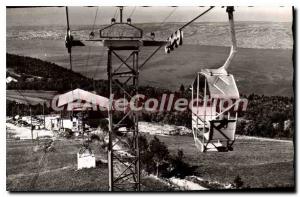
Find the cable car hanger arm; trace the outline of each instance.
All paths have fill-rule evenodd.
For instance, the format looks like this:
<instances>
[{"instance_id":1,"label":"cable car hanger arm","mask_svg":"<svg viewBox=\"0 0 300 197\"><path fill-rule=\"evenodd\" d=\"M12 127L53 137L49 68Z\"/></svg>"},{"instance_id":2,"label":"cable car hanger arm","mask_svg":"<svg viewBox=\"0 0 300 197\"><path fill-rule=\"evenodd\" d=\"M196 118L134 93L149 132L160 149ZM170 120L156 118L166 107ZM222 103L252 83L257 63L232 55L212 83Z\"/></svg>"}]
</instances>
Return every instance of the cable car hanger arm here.
<instances>
[{"instance_id":1,"label":"cable car hanger arm","mask_svg":"<svg viewBox=\"0 0 300 197\"><path fill-rule=\"evenodd\" d=\"M224 65L219 68L221 70L227 70L234 57L237 52L237 44L235 32L234 21L233 15L234 7L232 6L228 6L226 10L226 11L228 14L228 16L230 27L231 40L232 44L229 56L228 57L224 64Z\"/></svg>"},{"instance_id":2,"label":"cable car hanger arm","mask_svg":"<svg viewBox=\"0 0 300 197\"><path fill-rule=\"evenodd\" d=\"M191 20L185 24L172 34L171 35L169 38L167 38L168 43L167 44L165 47L165 52L168 53L169 53L174 50L174 46L176 49L180 44L181 46L183 42L182 40L183 36L183 32L182 30L189 25L202 16L207 13L212 9L215 7L213 6L212 6L206 10Z\"/></svg>"}]
</instances>

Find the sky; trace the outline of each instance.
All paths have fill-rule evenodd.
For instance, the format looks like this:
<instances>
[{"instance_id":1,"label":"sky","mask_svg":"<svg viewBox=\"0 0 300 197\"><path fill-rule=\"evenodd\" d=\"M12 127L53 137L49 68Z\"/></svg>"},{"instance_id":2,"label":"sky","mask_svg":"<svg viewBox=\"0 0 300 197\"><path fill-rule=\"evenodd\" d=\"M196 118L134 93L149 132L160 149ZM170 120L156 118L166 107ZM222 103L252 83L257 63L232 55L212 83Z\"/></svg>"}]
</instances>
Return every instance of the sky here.
<instances>
[{"instance_id":1,"label":"sky","mask_svg":"<svg viewBox=\"0 0 300 197\"><path fill-rule=\"evenodd\" d=\"M188 21L207 9L207 7L176 7L178 8L170 7L132 7L124 7L124 20L132 13L132 23L138 23L161 22L165 20L168 22L184 22ZM64 7L53 7L51 8L24 8L6 9L6 18L7 26L17 26L40 25L48 26L51 25L66 25L66 16ZM234 17L236 21L262 21L285 22L292 22L292 7L235 7ZM84 25L82 24L93 25L97 8L95 7L69 7L70 23L72 25ZM228 20L225 8L217 7L199 19L197 21L214 22L222 22ZM98 8L96 20L97 25L110 23L110 20L116 12L116 7L103 6ZM170 17L168 17L172 11L174 11Z\"/></svg>"}]
</instances>

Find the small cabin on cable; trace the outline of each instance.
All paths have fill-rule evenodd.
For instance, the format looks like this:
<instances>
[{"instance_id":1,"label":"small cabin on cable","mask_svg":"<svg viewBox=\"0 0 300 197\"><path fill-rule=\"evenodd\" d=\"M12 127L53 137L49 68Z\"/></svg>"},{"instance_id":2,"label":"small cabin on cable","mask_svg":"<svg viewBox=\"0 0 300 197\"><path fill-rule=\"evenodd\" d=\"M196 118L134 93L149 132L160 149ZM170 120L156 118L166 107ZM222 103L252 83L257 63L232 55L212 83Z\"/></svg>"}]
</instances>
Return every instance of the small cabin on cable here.
<instances>
[{"instance_id":1,"label":"small cabin on cable","mask_svg":"<svg viewBox=\"0 0 300 197\"><path fill-rule=\"evenodd\" d=\"M192 127L194 139L196 146L201 152L210 151L225 151L232 150L232 146L235 140L235 136L237 119L237 111L240 97L238 89L235 82L234 76L225 72L218 72L222 70L214 69L204 69L197 73L197 76L192 85L192 102L193 104L191 109L192 113Z\"/></svg>"},{"instance_id":2,"label":"small cabin on cable","mask_svg":"<svg viewBox=\"0 0 300 197\"><path fill-rule=\"evenodd\" d=\"M233 75L228 73L227 70L237 52L237 45L235 33L233 14L234 8L233 6L228 6L226 10L228 14L232 44L229 55L223 65L216 69L203 69L197 73L197 77L192 84L192 104L191 108L192 114L192 127L195 144L198 150L202 152L211 151L229 151L233 150L232 146L235 141L235 136L237 121L240 99L240 95Z\"/></svg>"}]
</instances>

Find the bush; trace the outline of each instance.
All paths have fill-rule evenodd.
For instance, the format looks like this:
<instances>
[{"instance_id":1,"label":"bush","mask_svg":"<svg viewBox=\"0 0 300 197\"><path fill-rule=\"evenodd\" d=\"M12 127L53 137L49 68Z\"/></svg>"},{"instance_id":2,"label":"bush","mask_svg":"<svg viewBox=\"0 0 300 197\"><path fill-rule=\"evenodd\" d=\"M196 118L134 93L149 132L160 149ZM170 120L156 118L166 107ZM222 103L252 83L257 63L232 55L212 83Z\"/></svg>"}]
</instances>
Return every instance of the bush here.
<instances>
[{"instance_id":1,"label":"bush","mask_svg":"<svg viewBox=\"0 0 300 197\"><path fill-rule=\"evenodd\" d=\"M188 164L183 161L184 155L183 150L178 150L177 156L170 156L169 151L165 144L159 140L156 136L148 143L148 142L145 136L140 136L139 138L140 158L141 162L141 166L148 174L152 173L159 177L159 176L164 177L176 177L183 178L186 176L192 175L193 170Z\"/></svg>"},{"instance_id":2,"label":"bush","mask_svg":"<svg viewBox=\"0 0 300 197\"><path fill-rule=\"evenodd\" d=\"M239 175L238 174L234 180L234 185L236 189L241 189L244 184L244 183Z\"/></svg>"},{"instance_id":3,"label":"bush","mask_svg":"<svg viewBox=\"0 0 300 197\"><path fill-rule=\"evenodd\" d=\"M183 179L183 178L187 176L192 175L193 170L192 169L188 164L183 161L184 155L183 151L182 150L178 150L177 156L174 157L176 158L171 158L170 163L171 168L170 171L167 176L170 177L175 177Z\"/></svg>"},{"instance_id":4,"label":"bush","mask_svg":"<svg viewBox=\"0 0 300 197\"><path fill-rule=\"evenodd\" d=\"M64 137L68 139L72 138L74 134L74 133L71 129L65 128L64 129Z\"/></svg>"},{"instance_id":5,"label":"bush","mask_svg":"<svg viewBox=\"0 0 300 197\"><path fill-rule=\"evenodd\" d=\"M167 170L169 157L169 152L165 144L159 140L156 136L148 143L146 137L140 135L139 139L140 159L142 168L149 174L152 173L158 175L156 176L160 176L160 174L165 174Z\"/></svg>"},{"instance_id":6,"label":"bush","mask_svg":"<svg viewBox=\"0 0 300 197\"><path fill-rule=\"evenodd\" d=\"M100 137L98 135L94 134L93 133L90 137L90 139L92 142L97 141L101 142L100 141Z\"/></svg>"},{"instance_id":7,"label":"bush","mask_svg":"<svg viewBox=\"0 0 300 197\"><path fill-rule=\"evenodd\" d=\"M156 172L155 171L156 176L159 176L160 171L163 171L164 174L167 169L167 166L165 165L168 161L169 157L169 152L165 144L159 140L155 135L154 137L151 141L149 146L149 150L152 156L152 158L155 164Z\"/></svg>"},{"instance_id":8,"label":"bush","mask_svg":"<svg viewBox=\"0 0 300 197\"><path fill-rule=\"evenodd\" d=\"M109 130L109 121L106 119L102 119L100 122L99 126L103 131L108 132Z\"/></svg>"}]
</instances>

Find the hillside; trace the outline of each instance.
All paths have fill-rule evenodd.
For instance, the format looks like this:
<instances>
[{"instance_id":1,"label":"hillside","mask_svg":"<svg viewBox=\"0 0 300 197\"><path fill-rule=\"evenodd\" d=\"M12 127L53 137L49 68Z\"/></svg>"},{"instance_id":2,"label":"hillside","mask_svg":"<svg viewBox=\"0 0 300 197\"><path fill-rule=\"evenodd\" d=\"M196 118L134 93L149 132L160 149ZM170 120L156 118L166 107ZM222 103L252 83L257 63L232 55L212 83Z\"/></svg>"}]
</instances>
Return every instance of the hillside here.
<instances>
[{"instance_id":1,"label":"hillside","mask_svg":"<svg viewBox=\"0 0 300 197\"><path fill-rule=\"evenodd\" d=\"M15 55L11 54L6 54L6 77L10 76L16 79L18 81L7 84L7 89L32 90L42 90L64 92L73 89L78 88L82 88L88 90L93 90L93 81L85 77L78 73L69 70L52 63L29 57ZM105 83L103 81L96 81L97 85Z\"/></svg>"},{"instance_id":2,"label":"hillside","mask_svg":"<svg viewBox=\"0 0 300 197\"><path fill-rule=\"evenodd\" d=\"M17 78L18 82L14 82L7 84L7 89L13 89L28 90L22 94L30 95L34 98L34 93L27 91L32 90L57 91L62 93L78 87L90 91L94 90L93 81L87 78L82 75L61 67L53 63L46 62L38 59L7 54L7 74ZM250 94L246 95L241 96L248 99L248 107L246 112L240 114L241 120L238 125L238 129L237 133L245 135L270 137L285 138L292 138L294 133L293 126L293 116L294 100L287 95L279 96L270 96ZM191 123L190 119L191 115L189 110L179 113L174 110L166 112L143 113L141 119L148 122L157 122L161 123L185 126L191 128ZM188 87L182 92L176 91L176 92L161 88L162 87L142 86L139 89L139 93L144 95L149 98L156 98L160 100L163 93L175 93L175 99L182 97L189 99L190 95ZM95 81L96 92L103 96L107 96L107 84L105 80ZM14 103L8 102L7 107L7 115L13 115L12 113L18 111ZM36 107L33 111L34 114L41 114L41 107ZM283 87L284 87L283 81L274 81ZM24 113L26 114L27 107L23 105ZM253 72L260 74L260 71L253 69ZM244 80L253 80L248 76ZM248 90L255 92L253 88ZM285 121L290 122L287 126ZM255 84L259 85L259 80ZM115 97L122 96L116 94ZM260 86L265 88L267 86Z\"/></svg>"}]
</instances>

